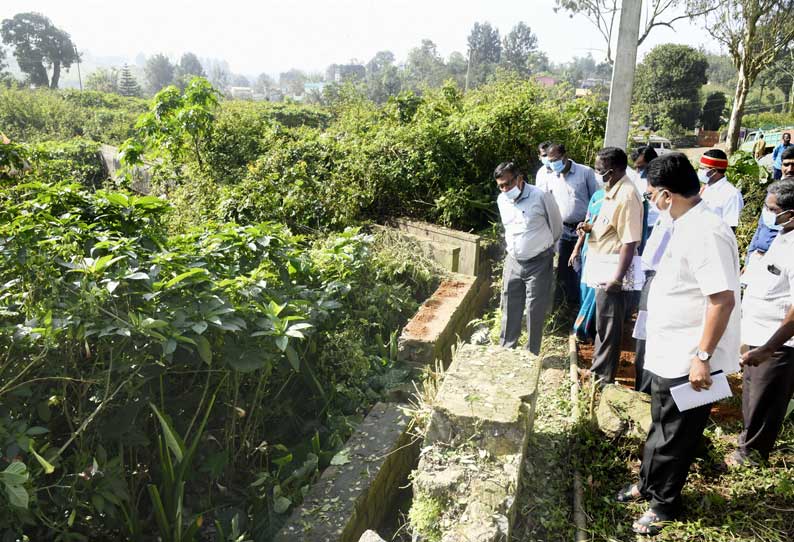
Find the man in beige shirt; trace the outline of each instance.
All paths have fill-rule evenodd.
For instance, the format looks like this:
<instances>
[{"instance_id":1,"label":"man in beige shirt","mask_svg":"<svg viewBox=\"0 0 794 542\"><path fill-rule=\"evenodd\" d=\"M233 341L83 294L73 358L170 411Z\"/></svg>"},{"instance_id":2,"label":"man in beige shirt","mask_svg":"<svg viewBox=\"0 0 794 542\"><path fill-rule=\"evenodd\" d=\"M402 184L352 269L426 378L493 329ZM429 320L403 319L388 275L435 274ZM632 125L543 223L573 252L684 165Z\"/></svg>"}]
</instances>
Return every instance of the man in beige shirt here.
<instances>
[{"instance_id":1,"label":"man in beige shirt","mask_svg":"<svg viewBox=\"0 0 794 542\"><path fill-rule=\"evenodd\" d=\"M643 220L642 199L634 184L626 175L627 157L624 151L614 146L600 150L595 162L596 179L604 183L605 195L599 215L592 225L581 223L577 229L583 233L589 232L587 266L594 266L585 270L585 280L596 289L596 338L591 373L603 383L610 383L614 381L620 355L624 324L631 293L637 286L634 281L634 273L629 271L642 238ZM600 272L594 271L597 266Z\"/></svg>"}]
</instances>

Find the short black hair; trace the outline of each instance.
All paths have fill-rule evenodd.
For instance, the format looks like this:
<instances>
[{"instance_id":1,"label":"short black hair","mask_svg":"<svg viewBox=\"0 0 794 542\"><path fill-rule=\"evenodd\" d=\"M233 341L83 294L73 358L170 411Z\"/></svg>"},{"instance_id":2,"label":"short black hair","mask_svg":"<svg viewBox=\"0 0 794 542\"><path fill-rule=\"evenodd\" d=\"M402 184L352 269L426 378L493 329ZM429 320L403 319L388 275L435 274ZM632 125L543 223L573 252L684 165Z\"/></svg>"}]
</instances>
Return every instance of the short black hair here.
<instances>
[{"instance_id":1,"label":"short black hair","mask_svg":"<svg viewBox=\"0 0 794 542\"><path fill-rule=\"evenodd\" d=\"M654 148L650 146L643 146L634 150L631 154L631 158L632 162L636 161L638 157L643 156L646 163L650 163L654 159L658 157L658 155Z\"/></svg>"},{"instance_id":2,"label":"short black hair","mask_svg":"<svg viewBox=\"0 0 794 542\"><path fill-rule=\"evenodd\" d=\"M628 165L628 158L625 151L617 147L605 147L596 154L604 163L604 165L611 169L625 170Z\"/></svg>"},{"instance_id":3,"label":"short black hair","mask_svg":"<svg viewBox=\"0 0 794 542\"><path fill-rule=\"evenodd\" d=\"M781 160L791 159L794 158L794 146L791 146L787 148L781 153Z\"/></svg>"},{"instance_id":4,"label":"short black hair","mask_svg":"<svg viewBox=\"0 0 794 542\"><path fill-rule=\"evenodd\" d=\"M680 152L673 152L661 156L649 163L647 170L647 178L650 185L656 188L662 188L685 197L692 197L698 194L700 190L700 183L694 168L686 155Z\"/></svg>"},{"instance_id":5,"label":"short black hair","mask_svg":"<svg viewBox=\"0 0 794 542\"><path fill-rule=\"evenodd\" d=\"M566 149L564 144L560 143L552 143L548 146L547 150L550 154L553 151L557 151L559 154L564 155L566 154Z\"/></svg>"},{"instance_id":6,"label":"short black hair","mask_svg":"<svg viewBox=\"0 0 794 542\"><path fill-rule=\"evenodd\" d=\"M512 161L507 161L499 164L496 168L494 172L494 180L497 180L501 178L506 174L511 174L515 178L522 177L523 174L517 165Z\"/></svg>"},{"instance_id":7,"label":"short black hair","mask_svg":"<svg viewBox=\"0 0 794 542\"><path fill-rule=\"evenodd\" d=\"M541 151L547 151L548 149L552 144L552 142L547 140L548 141L541 142L538 146L538 150Z\"/></svg>"},{"instance_id":8,"label":"short black hair","mask_svg":"<svg viewBox=\"0 0 794 542\"><path fill-rule=\"evenodd\" d=\"M775 195L777 198L777 203L779 207L785 211L794 210L794 177L788 177L784 179L776 181L770 185L767 191L769 195Z\"/></svg>"},{"instance_id":9,"label":"short black hair","mask_svg":"<svg viewBox=\"0 0 794 542\"><path fill-rule=\"evenodd\" d=\"M729 160L727 154L721 149L714 148L710 149L704 153L704 156L725 160ZM725 173L726 169L722 168L712 168L722 173Z\"/></svg>"}]
</instances>

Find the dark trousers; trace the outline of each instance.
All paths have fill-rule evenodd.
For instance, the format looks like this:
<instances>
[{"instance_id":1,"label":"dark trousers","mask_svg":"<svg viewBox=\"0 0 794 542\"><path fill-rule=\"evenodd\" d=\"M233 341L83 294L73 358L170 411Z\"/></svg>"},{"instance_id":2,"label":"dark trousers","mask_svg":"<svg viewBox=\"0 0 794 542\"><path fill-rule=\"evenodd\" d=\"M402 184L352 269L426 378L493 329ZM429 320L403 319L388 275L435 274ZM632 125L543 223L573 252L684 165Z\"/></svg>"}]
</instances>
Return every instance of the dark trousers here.
<instances>
[{"instance_id":1,"label":"dark trousers","mask_svg":"<svg viewBox=\"0 0 794 542\"><path fill-rule=\"evenodd\" d=\"M682 383L682 379L666 379L653 374L651 386L651 408L652 422L645 445L640 470L639 490L650 502L650 508L663 519L671 519L681 511L681 492L687 478L690 467L700 446L704 430L708 422L711 408L709 404L682 412L678 410L670 393L670 387Z\"/></svg>"},{"instance_id":2,"label":"dark trousers","mask_svg":"<svg viewBox=\"0 0 794 542\"><path fill-rule=\"evenodd\" d=\"M613 383L618 367L626 313L630 292L619 291L614 293L598 288L596 292L596 336L591 371L597 379L601 379L602 383Z\"/></svg>"},{"instance_id":3,"label":"dark trousers","mask_svg":"<svg viewBox=\"0 0 794 542\"><path fill-rule=\"evenodd\" d=\"M651 394L651 383L652 373L644 371L644 363L646 344L645 339L636 339L635 348L635 384L634 389L643 393ZM651 285L656 272L650 271L646 271L646 279L641 292L638 307L638 311L647 311L647 303Z\"/></svg>"},{"instance_id":4,"label":"dark trousers","mask_svg":"<svg viewBox=\"0 0 794 542\"><path fill-rule=\"evenodd\" d=\"M773 165L773 178L774 180L778 180L782 178L782 170L774 167Z\"/></svg>"},{"instance_id":5,"label":"dark trousers","mask_svg":"<svg viewBox=\"0 0 794 542\"><path fill-rule=\"evenodd\" d=\"M739 438L739 448L741 453L745 455L755 450L762 458L767 459L773 447L784 420L788 404L794 391L794 348L783 347L769 360L755 367L747 366L743 369L742 410L744 421L744 429Z\"/></svg>"},{"instance_id":6,"label":"dark trousers","mask_svg":"<svg viewBox=\"0 0 794 542\"><path fill-rule=\"evenodd\" d=\"M581 274L568 265L569 260L578 239L568 239L561 237L558 241L557 245L558 255L558 262L556 274L555 305L559 307L565 303L571 310L577 310L580 303L580 288Z\"/></svg>"},{"instance_id":7,"label":"dark trousers","mask_svg":"<svg viewBox=\"0 0 794 542\"><path fill-rule=\"evenodd\" d=\"M501 303L502 319L501 324L500 345L509 348L516 348L522 329L522 320L525 315L528 337L527 347L533 354L539 354L541 346L543 329L552 298L553 252L550 248L532 259L519 261L508 254L504 264Z\"/></svg>"}]
</instances>

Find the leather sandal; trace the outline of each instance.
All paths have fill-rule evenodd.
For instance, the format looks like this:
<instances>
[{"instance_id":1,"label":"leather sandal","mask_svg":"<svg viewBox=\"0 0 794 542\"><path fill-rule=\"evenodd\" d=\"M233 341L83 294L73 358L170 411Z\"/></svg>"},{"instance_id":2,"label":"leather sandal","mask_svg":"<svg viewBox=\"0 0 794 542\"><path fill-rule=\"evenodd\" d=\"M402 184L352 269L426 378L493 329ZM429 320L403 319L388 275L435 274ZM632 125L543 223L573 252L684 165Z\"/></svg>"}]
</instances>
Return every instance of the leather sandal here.
<instances>
[{"instance_id":1,"label":"leather sandal","mask_svg":"<svg viewBox=\"0 0 794 542\"><path fill-rule=\"evenodd\" d=\"M640 501L644 498L640 491L637 484L629 484L626 486L617 493L615 500L620 503L626 503Z\"/></svg>"},{"instance_id":2,"label":"leather sandal","mask_svg":"<svg viewBox=\"0 0 794 542\"><path fill-rule=\"evenodd\" d=\"M637 534L645 536L655 536L659 534L663 528L666 521L663 519L651 509L649 509L636 521L632 525L632 531Z\"/></svg>"}]
</instances>

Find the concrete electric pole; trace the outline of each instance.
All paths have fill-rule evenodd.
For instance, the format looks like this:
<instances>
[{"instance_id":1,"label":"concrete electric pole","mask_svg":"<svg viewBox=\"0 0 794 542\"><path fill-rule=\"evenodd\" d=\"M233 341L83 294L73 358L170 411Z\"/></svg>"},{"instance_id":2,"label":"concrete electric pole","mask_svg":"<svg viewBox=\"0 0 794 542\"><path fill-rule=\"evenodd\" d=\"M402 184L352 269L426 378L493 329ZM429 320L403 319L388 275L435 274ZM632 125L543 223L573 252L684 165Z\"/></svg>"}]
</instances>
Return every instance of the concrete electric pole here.
<instances>
[{"instance_id":1,"label":"concrete electric pole","mask_svg":"<svg viewBox=\"0 0 794 542\"><path fill-rule=\"evenodd\" d=\"M622 0L618 38L609 99L607 123L604 144L605 148L612 146L625 149L628 137L633 88L641 14L642 0Z\"/></svg>"}]
</instances>

